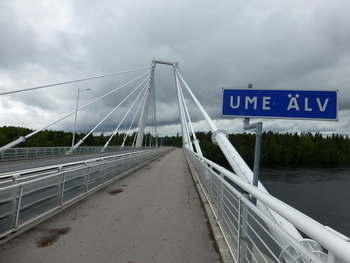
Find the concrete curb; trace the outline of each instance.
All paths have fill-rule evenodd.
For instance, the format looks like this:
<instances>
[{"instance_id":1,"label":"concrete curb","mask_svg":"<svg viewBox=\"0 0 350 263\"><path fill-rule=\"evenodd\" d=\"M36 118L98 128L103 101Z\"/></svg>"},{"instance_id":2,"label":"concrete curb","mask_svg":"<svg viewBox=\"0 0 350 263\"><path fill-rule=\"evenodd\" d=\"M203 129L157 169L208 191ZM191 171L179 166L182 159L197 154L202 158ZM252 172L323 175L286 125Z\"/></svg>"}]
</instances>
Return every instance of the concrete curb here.
<instances>
[{"instance_id":1,"label":"concrete curb","mask_svg":"<svg viewBox=\"0 0 350 263\"><path fill-rule=\"evenodd\" d=\"M236 262L231 254L225 239L213 213L211 208L205 195L197 178L197 175L191 164L187 162L189 166L191 174L200 198L208 219L211 230L212 231L215 242L223 263L234 263Z\"/></svg>"}]
</instances>

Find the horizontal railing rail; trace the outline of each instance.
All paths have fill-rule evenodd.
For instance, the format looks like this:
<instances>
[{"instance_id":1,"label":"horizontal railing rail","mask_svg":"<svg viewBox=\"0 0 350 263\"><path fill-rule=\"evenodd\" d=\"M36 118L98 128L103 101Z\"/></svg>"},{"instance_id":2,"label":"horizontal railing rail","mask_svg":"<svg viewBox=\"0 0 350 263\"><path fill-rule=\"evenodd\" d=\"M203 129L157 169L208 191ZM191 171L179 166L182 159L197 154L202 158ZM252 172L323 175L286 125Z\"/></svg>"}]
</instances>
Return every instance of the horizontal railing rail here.
<instances>
[{"instance_id":1,"label":"horizontal railing rail","mask_svg":"<svg viewBox=\"0 0 350 263\"><path fill-rule=\"evenodd\" d=\"M100 158L101 159L88 160L80 165L63 165L54 173L46 174L42 174L23 181L20 180L12 181L11 184L0 188L0 240L10 236L10 234L19 230L25 228L50 214L54 214L54 212L64 208L97 190L109 183L120 178L144 165L150 161L160 156L173 149L169 147L164 147L130 153L129 154Z\"/></svg>"},{"instance_id":2,"label":"horizontal railing rail","mask_svg":"<svg viewBox=\"0 0 350 263\"><path fill-rule=\"evenodd\" d=\"M3 161L21 159L35 158L40 157L49 156L64 155L70 153L71 147L29 147L27 148L11 148L1 152L0 155L0 160ZM74 150L73 154L79 154L88 153L101 152L104 146L84 146L82 147L78 147ZM102 151L107 152L112 152L130 150L138 150L138 148L130 146L120 147L122 146L108 146ZM147 148L146 146L142 148Z\"/></svg>"},{"instance_id":3,"label":"horizontal railing rail","mask_svg":"<svg viewBox=\"0 0 350 263\"><path fill-rule=\"evenodd\" d=\"M350 262L350 239L334 230L324 226L272 196L245 182L233 173L185 148L183 149L192 170L195 174L206 196L231 252L237 262ZM297 240L286 231L271 217L260 210L267 209L271 213L275 213L291 223L308 238ZM254 196L258 201L256 206L250 201Z\"/></svg>"},{"instance_id":4,"label":"horizontal railing rail","mask_svg":"<svg viewBox=\"0 0 350 263\"><path fill-rule=\"evenodd\" d=\"M126 159L134 155L139 155L149 150L140 150L138 151L134 151L125 153L121 153L84 160L47 166L22 170L11 172L0 173L0 187L2 187L12 183L17 183L25 180L32 179L39 176L44 176L59 172L86 166L99 163L111 161L119 159Z\"/></svg>"}]
</instances>

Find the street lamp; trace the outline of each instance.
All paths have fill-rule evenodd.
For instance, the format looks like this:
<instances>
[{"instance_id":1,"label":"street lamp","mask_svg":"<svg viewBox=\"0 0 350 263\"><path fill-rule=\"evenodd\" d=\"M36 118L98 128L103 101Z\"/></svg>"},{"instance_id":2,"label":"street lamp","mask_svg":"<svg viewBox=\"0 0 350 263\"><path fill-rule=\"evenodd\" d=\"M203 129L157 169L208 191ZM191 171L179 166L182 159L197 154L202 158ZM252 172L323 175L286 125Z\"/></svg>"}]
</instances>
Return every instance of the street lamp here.
<instances>
[{"instance_id":1,"label":"street lamp","mask_svg":"<svg viewBox=\"0 0 350 263\"><path fill-rule=\"evenodd\" d=\"M76 126L77 120L78 107L79 101L80 92L83 91L90 91L91 89L89 88L84 90L78 89L77 92L78 92L77 99L76 108L75 115L75 119L74 128L72 140L72 149L73 149L75 141Z\"/></svg>"}]
</instances>

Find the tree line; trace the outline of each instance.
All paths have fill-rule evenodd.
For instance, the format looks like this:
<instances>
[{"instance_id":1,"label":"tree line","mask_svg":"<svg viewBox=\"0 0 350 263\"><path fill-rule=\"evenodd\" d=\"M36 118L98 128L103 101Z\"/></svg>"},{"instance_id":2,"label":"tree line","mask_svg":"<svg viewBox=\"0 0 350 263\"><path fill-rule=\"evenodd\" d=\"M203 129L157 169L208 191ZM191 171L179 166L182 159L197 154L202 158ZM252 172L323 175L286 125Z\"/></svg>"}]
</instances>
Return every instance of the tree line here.
<instances>
[{"instance_id":1,"label":"tree line","mask_svg":"<svg viewBox=\"0 0 350 263\"><path fill-rule=\"evenodd\" d=\"M29 138L24 142L15 147L66 147L71 146L73 134L71 132L61 131L48 130L44 130ZM33 132L34 130L26 128L20 127L9 126L0 127L0 146L5 145L15 140L21 136L25 136ZM105 135L102 133L98 136L94 136L91 134L86 138L81 146L102 146L109 140L109 136ZM125 134L121 133L117 133L110 142L109 146L120 146L124 140ZM84 138L89 133L76 133L75 138L75 143ZM134 135L128 136L125 142L125 146L131 146Z\"/></svg>"},{"instance_id":2,"label":"tree line","mask_svg":"<svg viewBox=\"0 0 350 263\"><path fill-rule=\"evenodd\" d=\"M271 132L264 132L262 136L261 164L298 165L311 164L346 165L350 165L350 141L349 137L338 134L333 134L330 136L324 136L319 133L314 134L310 133L279 133ZM72 132L44 130L15 147L66 147L71 145L72 141ZM255 134L247 133L241 133L237 134L230 134L229 139L233 145L248 164L252 164L254 159L255 143ZM204 156L220 164L225 164L226 160L219 147L213 144L211 140L212 132L197 132L196 135L200 142L200 145ZM8 126L0 127L0 146L6 145L21 136L25 136L34 131L27 128ZM98 136L89 135L81 146L103 146L110 137L102 133ZM159 138L158 145L182 147L182 137L178 134L175 136L167 136ZM121 133L117 133L111 141L109 146L120 146L124 140L125 134ZM134 134L126 139L125 146L131 146L136 135ZM76 142L85 137L88 133L77 133L75 141ZM145 139L146 142L154 139L148 134Z\"/></svg>"},{"instance_id":3,"label":"tree line","mask_svg":"<svg viewBox=\"0 0 350 263\"><path fill-rule=\"evenodd\" d=\"M308 165L312 164L319 165L350 165L350 141L349 137L338 134L333 134L329 136L324 136L319 133L313 134L309 132L299 134L297 133L277 133L269 131L262 134L261 159L261 164L294 165ZM255 134L245 133L239 134L230 134L229 139L232 144L247 163L253 164L254 160L255 144ZM211 132L197 135L201 143L201 147L205 156L214 161L222 164L226 162L225 158L221 152L218 146L211 143Z\"/></svg>"}]
</instances>

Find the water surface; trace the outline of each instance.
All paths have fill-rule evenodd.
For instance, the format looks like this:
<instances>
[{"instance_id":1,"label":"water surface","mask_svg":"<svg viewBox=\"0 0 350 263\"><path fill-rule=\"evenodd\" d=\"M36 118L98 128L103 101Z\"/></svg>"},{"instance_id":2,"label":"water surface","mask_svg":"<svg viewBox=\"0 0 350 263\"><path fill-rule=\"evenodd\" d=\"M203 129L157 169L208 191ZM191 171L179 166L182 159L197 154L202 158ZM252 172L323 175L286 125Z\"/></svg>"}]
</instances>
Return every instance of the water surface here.
<instances>
[{"instance_id":1,"label":"water surface","mask_svg":"<svg viewBox=\"0 0 350 263\"><path fill-rule=\"evenodd\" d=\"M260 180L269 192L271 194L324 225L328 226L349 237L350 237L350 168L346 167L330 168L309 168L271 167L262 167L260 173Z\"/></svg>"}]
</instances>

